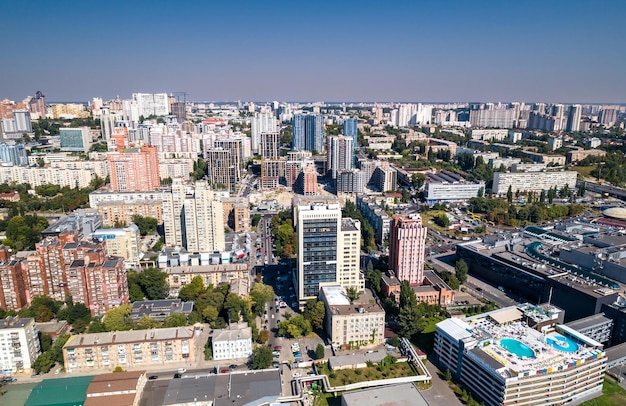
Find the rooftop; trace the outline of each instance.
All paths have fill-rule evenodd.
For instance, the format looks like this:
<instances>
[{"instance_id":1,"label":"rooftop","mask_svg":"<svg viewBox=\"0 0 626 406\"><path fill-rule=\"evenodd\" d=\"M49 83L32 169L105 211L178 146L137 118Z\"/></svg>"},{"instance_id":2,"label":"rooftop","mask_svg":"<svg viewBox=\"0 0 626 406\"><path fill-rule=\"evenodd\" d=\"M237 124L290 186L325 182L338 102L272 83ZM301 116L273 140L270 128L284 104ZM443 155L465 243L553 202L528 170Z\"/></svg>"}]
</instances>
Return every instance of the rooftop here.
<instances>
[{"instance_id":1,"label":"rooftop","mask_svg":"<svg viewBox=\"0 0 626 406\"><path fill-rule=\"evenodd\" d=\"M566 326L578 331L583 330L600 325L608 323L613 320L607 317L606 317L604 313L600 313L591 316L573 321L566 324Z\"/></svg>"},{"instance_id":2,"label":"rooftop","mask_svg":"<svg viewBox=\"0 0 626 406\"><path fill-rule=\"evenodd\" d=\"M229 329L224 329L214 330L212 340L215 344L215 342L227 341L231 341L243 339L251 339L252 335L251 330L247 323L237 323L229 325Z\"/></svg>"},{"instance_id":3,"label":"rooftop","mask_svg":"<svg viewBox=\"0 0 626 406\"><path fill-rule=\"evenodd\" d=\"M188 314L193 310L194 302L182 302L181 299L165 299L163 300L154 300L138 301L133 303L130 317L134 319L138 319L145 315L152 317L165 317L172 313L179 313Z\"/></svg>"},{"instance_id":4,"label":"rooftop","mask_svg":"<svg viewBox=\"0 0 626 406\"><path fill-rule=\"evenodd\" d=\"M228 374L211 375L195 377L186 377L170 380L166 391L161 399L152 399L151 404L169 405L190 404L196 401L214 401L213 406L234 406L255 405L263 403L263 401L272 402L282 395L281 381L279 369L270 370L237 372L232 372Z\"/></svg>"},{"instance_id":5,"label":"rooftop","mask_svg":"<svg viewBox=\"0 0 626 406\"><path fill-rule=\"evenodd\" d=\"M394 385L367 389L342 394L342 404L346 406L428 406L428 403L414 384L410 383Z\"/></svg>"},{"instance_id":6,"label":"rooftop","mask_svg":"<svg viewBox=\"0 0 626 406\"><path fill-rule=\"evenodd\" d=\"M536 321L542 313L547 319L553 317L543 308L528 304L523 304L493 311L462 320L454 319L447 319L437 325L438 329L442 330L459 341L463 341L469 356L488 366L504 378L510 378L550 372L559 369L566 369L588 359L602 357L604 353L601 344L564 325L556 325L552 328L544 326L543 332L535 330L526 323L530 320Z\"/></svg>"},{"instance_id":7,"label":"rooftop","mask_svg":"<svg viewBox=\"0 0 626 406\"><path fill-rule=\"evenodd\" d=\"M358 231L358 229L356 225L356 220L355 220L351 218L342 218L341 229L341 231Z\"/></svg>"},{"instance_id":8,"label":"rooftop","mask_svg":"<svg viewBox=\"0 0 626 406\"><path fill-rule=\"evenodd\" d=\"M19 318L18 316L14 317L9 316L5 319L0 320L0 329L4 329L23 328L30 324L34 323L34 318Z\"/></svg>"},{"instance_id":9,"label":"rooftop","mask_svg":"<svg viewBox=\"0 0 626 406\"><path fill-rule=\"evenodd\" d=\"M46 379L33 388L25 406L69 406L82 405L86 398L86 391L89 384L94 377L92 376L53 379Z\"/></svg>"},{"instance_id":10,"label":"rooftop","mask_svg":"<svg viewBox=\"0 0 626 406\"><path fill-rule=\"evenodd\" d=\"M134 343L152 341L158 341L172 339L191 339L194 335L194 331L193 327L177 327L173 328L166 328L146 330L126 331L122 331L86 334L73 335L67 342L64 347L66 348L75 347L88 347L96 345Z\"/></svg>"}]
</instances>

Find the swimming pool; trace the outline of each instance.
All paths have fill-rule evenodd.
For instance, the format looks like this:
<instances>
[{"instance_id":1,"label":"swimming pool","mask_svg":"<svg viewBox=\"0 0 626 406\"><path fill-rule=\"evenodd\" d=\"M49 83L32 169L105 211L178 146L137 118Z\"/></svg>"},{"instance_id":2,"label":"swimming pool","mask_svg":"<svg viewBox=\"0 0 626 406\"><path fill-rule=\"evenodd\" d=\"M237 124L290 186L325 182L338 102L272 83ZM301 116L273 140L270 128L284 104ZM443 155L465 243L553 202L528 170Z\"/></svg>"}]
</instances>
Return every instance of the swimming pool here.
<instances>
[{"instance_id":1,"label":"swimming pool","mask_svg":"<svg viewBox=\"0 0 626 406\"><path fill-rule=\"evenodd\" d=\"M578 344L573 340L571 338L559 335L551 335L546 338L546 342L551 346L556 349L565 352L574 352L578 350Z\"/></svg>"},{"instance_id":2,"label":"swimming pool","mask_svg":"<svg viewBox=\"0 0 626 406\"><path fill-rule=\"evenodd\" d=\"M509 338L504 338L500 340L500 346L508 351L513 354L519 357L534 358L535 354L533 350L529 347L520 341L515 339Z\"/></svg>"}]
</instances>

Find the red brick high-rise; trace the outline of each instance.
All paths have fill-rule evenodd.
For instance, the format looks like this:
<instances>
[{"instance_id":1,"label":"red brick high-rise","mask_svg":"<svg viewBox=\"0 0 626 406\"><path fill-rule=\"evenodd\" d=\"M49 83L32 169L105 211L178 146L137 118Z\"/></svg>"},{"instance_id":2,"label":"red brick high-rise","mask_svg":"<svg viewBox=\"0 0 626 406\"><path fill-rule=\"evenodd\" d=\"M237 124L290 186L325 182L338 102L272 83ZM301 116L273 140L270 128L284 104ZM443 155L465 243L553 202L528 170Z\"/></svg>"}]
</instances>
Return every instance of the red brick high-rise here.
<instances>
[{"instance_id":1,"label":"red brick high-rise","mask_svg":"<svg viewBox=\"0 0 626 406\"><path fill-rule=\"evenodd\" d=\"M107 155L112 190L118 192L128 192L151 191L157 189L160 185L157 147L144 145L139 149L127 149L123 151L112 152Z\"/></svg>"}]
</instances>

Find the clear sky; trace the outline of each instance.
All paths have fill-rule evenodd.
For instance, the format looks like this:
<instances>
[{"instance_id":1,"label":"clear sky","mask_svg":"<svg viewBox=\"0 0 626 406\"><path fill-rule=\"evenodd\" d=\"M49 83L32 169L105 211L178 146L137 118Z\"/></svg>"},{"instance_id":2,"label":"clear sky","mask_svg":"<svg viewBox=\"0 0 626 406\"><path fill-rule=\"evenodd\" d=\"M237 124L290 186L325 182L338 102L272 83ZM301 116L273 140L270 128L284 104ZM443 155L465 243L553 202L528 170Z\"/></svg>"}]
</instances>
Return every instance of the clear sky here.
<instances>
[{"instance_id":1,"label":"clear sky","mask_svg":"<svg viewBox=\"0 0 626 406\"><path fill-rule=\"evenodd\" d=\"M168 0L134 1L4 0L0 2L0 14L4 31L0 67L0 98L20 100L40 89L50 101L85 101L95 96L128 98L134 92L188 92L187 100L384 101L497 101L626 102L626 0L566 0L382 1L314 0L270 1L200 1Z\"/></svg>"}]
</instances>

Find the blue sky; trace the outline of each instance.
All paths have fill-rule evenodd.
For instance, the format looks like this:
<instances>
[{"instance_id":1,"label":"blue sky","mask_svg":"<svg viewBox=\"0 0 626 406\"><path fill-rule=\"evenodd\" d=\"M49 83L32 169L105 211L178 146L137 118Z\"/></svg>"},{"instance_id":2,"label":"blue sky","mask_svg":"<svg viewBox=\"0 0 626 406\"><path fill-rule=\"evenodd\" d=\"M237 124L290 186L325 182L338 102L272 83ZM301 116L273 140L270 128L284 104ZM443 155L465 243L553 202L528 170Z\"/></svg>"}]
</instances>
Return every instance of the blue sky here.
<instances>
[{"instance_id":1,"label":"blue sky","mask_svg":"<svg viewBox=\"0 0 626 406\"><path fill-rule=\"evenodd\" d=\"M51 101L85 101L95 96L128 98L132 92L188 92L188 100L387 101L499 101L626 102L626 36L622 28L626 17L626 0L573 1L459 1L222 1L88 1L0 0L0 13L5 31L0 69L0 98L20 99L41 89Z\"/></svg>"}]
</instances>

